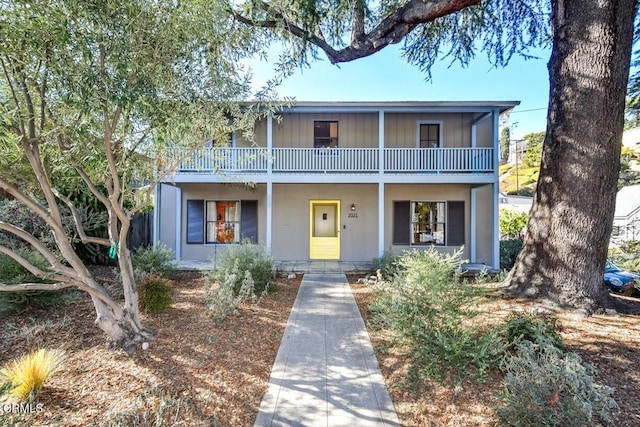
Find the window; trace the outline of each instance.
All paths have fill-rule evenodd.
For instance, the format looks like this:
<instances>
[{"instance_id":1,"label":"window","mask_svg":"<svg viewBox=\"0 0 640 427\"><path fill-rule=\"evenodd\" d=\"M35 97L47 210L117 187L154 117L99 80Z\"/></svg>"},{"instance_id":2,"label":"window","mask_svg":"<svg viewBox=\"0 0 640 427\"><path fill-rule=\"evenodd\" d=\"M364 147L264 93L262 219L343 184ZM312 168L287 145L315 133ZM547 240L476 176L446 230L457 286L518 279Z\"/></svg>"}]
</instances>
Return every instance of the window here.
<instances>
[{"instance_id":1,"label":"window","mask_svg":"<svg viewBox=\"0 0 640 427\"><path fill-rule=\"evenodd\" d=\"M254 242L258 241L257 212L257 200L230 201L194 200L187 200L186 224L187 234L186 244L210 244L214 243L221 244L238 243L244 239Z\"/></svg>"},{"instance_id":2,"label":"window","mask_svg":"<svg viewBox=\"0 0 640 427\"><path fill-rule=\"evenodd\" d=\"M413 245L417 246L424 245L460 246L465 244L465 201L460 201L393 201L393 245Z\"/></svg>"},{"instance_id":3,"label":"window","mask_svg":"<svg viewBox=\"0 0 640 427\"><path fill-rule=\"evenodd\" d=\"M435 202L417 201L411 203L411 211L412 215L411 224L411 245L425 245L429 244L440 245L445 245L445 212L446 210L444 202Z\"/></svg>"},{"instance_id":4,"label":"window","mask_svg":"<svg viewBox=\"0 0 640 427\"><path fill-rule=\"evenodd\" d=\"M418 126L419 130L418 131L418 148L437 148L441 145L439 140L441 139L440 135L441 123L420 123L419 121Z\"/></svg>"},{"instance_id":5,"label":"window","mask_svg":"<svg viewBox=\"0 0 640 427\"><path fill-rule=\"evenodd\" d=\"M238 243L240 240L239 228L240 224L238 202L234 201L206 201L206 243Z\"/></svg>"},{"instance_id":6,"label":"window","mask_svg":"<svg viewBox=\"0 0 640 427\"><path fill-rule=\"evenodd\" d=\"M314 148L338 148L338 121L314 121Z\"/></svg>"}]
</instances>

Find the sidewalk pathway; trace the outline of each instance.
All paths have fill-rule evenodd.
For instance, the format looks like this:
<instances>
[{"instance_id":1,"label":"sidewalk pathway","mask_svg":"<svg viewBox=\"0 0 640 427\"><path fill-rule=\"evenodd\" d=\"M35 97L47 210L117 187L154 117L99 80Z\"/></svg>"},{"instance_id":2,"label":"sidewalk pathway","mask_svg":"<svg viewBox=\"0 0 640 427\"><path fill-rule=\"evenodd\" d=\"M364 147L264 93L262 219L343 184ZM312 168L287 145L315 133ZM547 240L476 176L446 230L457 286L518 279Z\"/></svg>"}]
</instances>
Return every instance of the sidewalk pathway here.
<instances>
[{"instance_id":1,"label":"sidewalk pathway","mask_svg":"<svg viewBox=\"0 0 640 427\"><path fill-rule=\"evenodd\" d=\"M367 331L344 274L308 274L304 275L302 283L290 315L272 371L268 389L261 403L255 426L321 426L325 427L344 426L399 426L399 422L379 369Z\"/></svg>"}]
</instances>

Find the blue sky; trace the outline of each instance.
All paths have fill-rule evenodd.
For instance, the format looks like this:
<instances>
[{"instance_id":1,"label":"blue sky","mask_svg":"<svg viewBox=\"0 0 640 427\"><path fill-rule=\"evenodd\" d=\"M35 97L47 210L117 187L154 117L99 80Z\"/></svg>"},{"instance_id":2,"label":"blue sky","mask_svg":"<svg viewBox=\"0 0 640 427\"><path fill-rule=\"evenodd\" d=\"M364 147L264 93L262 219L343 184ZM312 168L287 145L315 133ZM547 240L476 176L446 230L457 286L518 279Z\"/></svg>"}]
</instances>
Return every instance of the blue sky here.
<instances>
[{"instance_id":1,"label":"blue sky","mask_svg":"<svg viewBox=\"0 0 640 427\"><path fill-rule=\"evenodd\" d=\"M516 100L522 103L514 109L510 119L512 130L512 139L517 139L528 133L544 131L546 126L546 114L549 91L547 64L550 51L538 51L539 59L524 60L520 57L514 57L506 68L492 68L484 53L479 53L466 69L457 64L450 66L447 60L437 63L432 70L432 81L426 81L426 75L415 66L410 65L401 57L399 46L390 46L372 56L336 66L330 64L323 55L308 68L297 70L295 74L284 81L279 90L280 97L290 96L299 101L460 101L464 100L485 101L489 100L508 101ZM254 84L258 84L270 75L272 67L270 62L254 62L252 66L254 73Z\"/></svg>"}]
</instances>

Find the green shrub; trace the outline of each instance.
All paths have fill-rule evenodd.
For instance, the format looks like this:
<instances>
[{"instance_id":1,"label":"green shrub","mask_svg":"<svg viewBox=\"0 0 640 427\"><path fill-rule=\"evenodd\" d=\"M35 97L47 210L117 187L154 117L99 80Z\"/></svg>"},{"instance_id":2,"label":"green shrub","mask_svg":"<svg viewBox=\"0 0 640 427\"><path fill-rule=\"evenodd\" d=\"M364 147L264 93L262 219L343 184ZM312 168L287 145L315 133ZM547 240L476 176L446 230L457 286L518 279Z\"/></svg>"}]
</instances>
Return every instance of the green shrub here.
<instances>
[{"instance_id":1,"label":"green shrub","mask_svg":"<svg viewBox=\"0 0 640 427\"><path fill-rule=\"evenodd\" d=\"M241 244L228 247L225 253L216 259L216 267L213 273L213 280L219 283L226 283L232 275L234 276L233 291L234 295L238 295L241 290L246 271L250 272L255 288L255 292L260 293L268 289L273 283L273 260L267 250L264 246L251 243L245 240Z\"/></svg>"},{"instance_id":2,"label":"green shrub","mask_svg":"<svg viewBox=\"0 0 640 427\"><path fill-rule=\"evenodd\" d=\"M164 245L160 244L159 245L140 248L132 254L131 259L134 269L150 274L158 275L166 277L177 268L177 261L175 261L174 253Z\"/></svg>"},{"instance_id":3,"label":"green shrub","mask_svg":"<svg viewBox=\"0 0 640 427\"><path fill-rule=\"evenodd\" d=\"M574 353L564 353L551 342L543 338L536 343L529 341L521 341L516 346L517 352L505 359L502 368L505 373L503 404L497 411L501 425L522 427L553 426L579 426L596 424L594 417L605 423L610 421L609 412L618 406L612 397L614 389L595 383L593 376L595 371L592 366L583 364L580 357Z\"/></svg>"},{"instance_id":4,"label":"green shrub","mask_svg":"<svg viewBox=\"0 0 640 427\"><path fill-rule=\"evenodd\" d=\"M374 269L379 272L379 273L384 280L391 280L397 273L398 267L396 263L398 257L390 251L385 251L381 257L374 258L373 263Z\"/></svg>"},{"instance_id":5,"label":"green shrub","mask_svg":"<svg viewBox=\"0 0 640 427\"><path fill-rule=\"evenodd\" d=\"M188 414L200 416L201 414L191 398L182 395L178 391L166 389L162 387L149 387L137 396L130 409L123 412L111 415L101 421L99 426L104 427L136 426L173 427L186 425L185 420L185 414ZM214 426L219 425L214 419L210 425Z\"/></svg>"},{"instance_id":6,"label":"green shrub","mask_svg":"<svg viewBox=\"0 0 640 427\"><path fill-rule=\"evenodd\" d=\"M500 240L500 268L503 269L510 270L515 264L517 257L522 249L523 245L523 240Z\"/></svg>"},{"instance_id":7,"label":"green shrub","mask_svg":"<svg viewBox=\"0 0 640 427\"><path fill-rule=\"evenodd\" d=\"M138 281L139 307L142 311L149 313L159 313L170 307L172 303L171 292L172 289L171 282L167 279L157 275L150 275Z\"/></svg>"},{"instance_id":8,"label":"green shrub","mask_svg":"<svg viewBox=\"0 0 640 427\"><path fill-rule=\"evenodd\" d=\"M564 350L564 344L562 338L558 332L559 330L558 319L549 315L537 315L532 313L516 312L512 312L507 318L501 327L502 333L504 337L508 348L514 349L518 343L525 340L536 343L542 340L548 341L560 350Z\"/></svg>"},{"instance_id":9,"label":"green shrub","mask_svg":"<svg viewBox=\"0 0 640 427\"><path fill-rule=\"evenodd\" d=\"M75 298L75 291L66 289L65 290L45 291L46 290L28 291L0 292L0 312L5 314L23 310L30 308L44 308L62 305ZM44 280L36 277L25 268L12 258L4 254L0 254L0 269L3 283L13 285L23 283L48 283ZM43 271L47 272L49 264L45 258L37 251L25 248L17 248L15 252L33 265Z\"/></svg>"},{"instance_id":10,"label":"green shrub","mask_svg":"<svg viewBox=\"0 0 640 427\"><path fill-rule=\"evenodd\" d=\"M398 343L406 348L412 359L409 375L410 386L415 390L419 390L425 379L431 377L442 379L451 374L456 382L460 382L465 378L483 379L488 369L496 365L503 351L497 330L478 331L465 324L464 319L476 315L470 308L474 300L482 295L482 288L460 283L459 270L459 253L452 255L439 254L435 249L406 251L398 260L399 272L392 283L384 282L376 285L377 295L376 302L372 305L373 321L378 327L388 327L394 334Z\"/></svg>"},{"instance_id":11,"label":"green shrub","mask_svg":"<svg viewBox=\"0 0 640 427\"><path fill-rule=\"evenodd\" d=\"M224 281L220 282L211 274L205 276L205 297L207 302L205 309L208 315L216 322L222 322L229 314L238 314L238 308L243 302L248 301L252 304L257 305L266 295L269 289L268 285L262 289L259 295L250 270L244 270L244 274L242 275L240 288L236 291L234 289L240 274L239 265L239 259L237 259L230 273L225 277Z\"/></svg>"}]
</instances>

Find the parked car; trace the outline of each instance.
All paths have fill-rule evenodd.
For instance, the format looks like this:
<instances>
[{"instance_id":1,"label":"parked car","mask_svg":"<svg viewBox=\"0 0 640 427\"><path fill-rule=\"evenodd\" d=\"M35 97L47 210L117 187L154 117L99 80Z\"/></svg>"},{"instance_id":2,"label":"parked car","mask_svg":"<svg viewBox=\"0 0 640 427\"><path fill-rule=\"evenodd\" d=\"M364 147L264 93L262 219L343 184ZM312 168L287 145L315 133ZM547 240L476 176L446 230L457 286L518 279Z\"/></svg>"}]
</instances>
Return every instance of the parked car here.
<instances>
[{"instance_id":1,"label":"parked car","mask_svg":"<svg viewBox=\"0 0 640 427\"><path fill-rule=\"evenodd\" d=\"M628 272L621 269L611 262L607 260L604 275L604 284L609 287L612 291L623 292L634 287L640 289L640 274L632 272Z\"/></svg>"}]
</instances>

